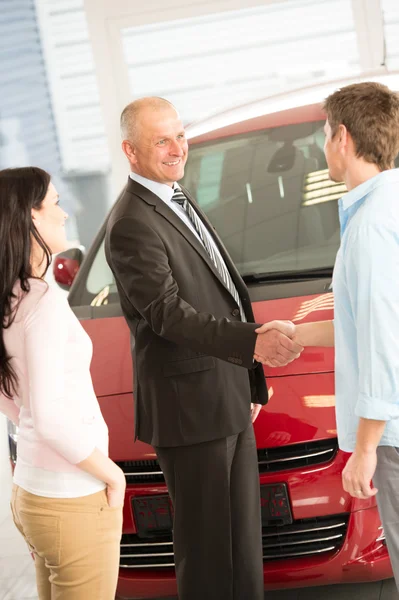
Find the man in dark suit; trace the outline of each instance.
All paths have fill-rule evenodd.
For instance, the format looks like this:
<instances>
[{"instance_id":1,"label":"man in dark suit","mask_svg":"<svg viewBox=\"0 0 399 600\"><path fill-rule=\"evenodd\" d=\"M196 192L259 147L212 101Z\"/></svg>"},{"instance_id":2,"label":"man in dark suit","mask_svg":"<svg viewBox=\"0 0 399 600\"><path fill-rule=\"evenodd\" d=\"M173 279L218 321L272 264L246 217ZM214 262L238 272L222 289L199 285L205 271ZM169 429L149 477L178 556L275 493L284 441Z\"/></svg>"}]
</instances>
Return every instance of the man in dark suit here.
<instances>
[{"instance_id":1,"label":"man in dark suit","mask_svg":"<svg viewBox=\"0 0 399 600\"><path fill-rule=\"evenodd\" d=\"M262 365L254 361L254 354L270 364L283 365L297 357L302 349L289 338L294 334L293 324L276 322L257 330L247 289L217 234L190 194L175 183L183 177L188 148L183 126L175 109L168 101L158 98L144 98L128 105L121 115L122 147L129 161L131 172L126 188L111 212L106 232L106 256L116 280L125 317L132 333L133 344L136 438L153 445L165 477L174 508L173 537L179 600L264 600L259 480L256 447L252 423L268 398Z\"/></svg>"}]
</instances>

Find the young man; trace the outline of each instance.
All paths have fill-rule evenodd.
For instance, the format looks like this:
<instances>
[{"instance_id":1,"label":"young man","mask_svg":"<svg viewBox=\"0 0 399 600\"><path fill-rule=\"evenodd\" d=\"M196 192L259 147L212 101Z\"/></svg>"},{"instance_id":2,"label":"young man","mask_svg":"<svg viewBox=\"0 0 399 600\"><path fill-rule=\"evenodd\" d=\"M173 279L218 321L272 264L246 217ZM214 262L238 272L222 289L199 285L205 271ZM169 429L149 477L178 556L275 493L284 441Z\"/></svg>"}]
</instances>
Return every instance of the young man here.
<instances>
[{"instance_id":1,"label":"young man","mask_svg":"<svg viewBox=\"0 0 399 600\"><path fill-rule=\"evenodd\" d=\"M176 109L167 100L146 97L125 107L121 119L124 151L129 161L131 173L126 187L109 218L106 239L107 259L115 275L124 314L133 336L136 437L154 446L167 483L174 507L173 539L179 600L263 600L264 595L259 480L255 439L252 424L256 417L267 396L262 366L253 361L254 352L275 364L282 365L296 358L302 349L289 338L294 332L293 324L273 322L281 331L271 331L270 324L257 333L247 289L218 236L190 194L175 183L183 177L188 149L184 129Z\"/></svg>"},{"instance_id":2,"label":"young man","mask_svg":"<svg viewBox=\"0 0 399 600\"><path fill-rule=\"evenodd\" d=\"M384 86L371 82L346 86L328 97L324 105L327 118L325 126L325 153L331 180L346 183L348 192L339 202L341 230L341 244L336 260L333 279L335 306L335 321L297 325L297 341L305 346L333 346L335 337L336 416L340 449L352 453L343 473L343 488L354 497L364 499L376 495L397 585L399 588L399 169L394 169L394 162L399 150L399 96Z\"/></svg>"}]
</instances>

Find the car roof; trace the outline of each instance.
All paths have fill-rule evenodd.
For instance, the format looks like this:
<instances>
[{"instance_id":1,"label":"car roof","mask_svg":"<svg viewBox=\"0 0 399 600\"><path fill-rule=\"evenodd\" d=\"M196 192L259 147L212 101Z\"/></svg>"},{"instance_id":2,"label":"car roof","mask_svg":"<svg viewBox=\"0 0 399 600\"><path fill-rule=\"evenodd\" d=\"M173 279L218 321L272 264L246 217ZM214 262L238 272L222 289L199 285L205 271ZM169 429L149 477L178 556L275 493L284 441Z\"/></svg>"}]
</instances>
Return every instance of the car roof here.
<instances>
[{"instance_id":1,"label":"car roof","mask_svg":"<svg viewBox=\"0 0 399 600\"><path fill-rule=\"evenodd\" d=\"M366 81L374 81L382 83L395 90L399 90L399 71L391 71L393 72L374 75L367 74L360 76L326 82L308 87L291 90L282 94L273 95L250 103L229 109L188 125L186 129L187 135L191 145L219 139L229 136L242 134L263 129L305 122L319 121L325 118L322 108L322 102L330 94L344 85Z\"/></svg>"},{"instance_id":2,"label":"car roof","mask_svg":"<svg viewBox=\"0 0 399 600\"><path fill-rule=\"evenodd\" d=\"M322 120L326 117L323 112L320 104L312 104L314 105L302 106L275 113L267 114L249 119L244 120L216 129L210 131L198 136L189 139L190 145L217 140L222 138L261 130L275 127Z\"/></svg>"}]
</instances>

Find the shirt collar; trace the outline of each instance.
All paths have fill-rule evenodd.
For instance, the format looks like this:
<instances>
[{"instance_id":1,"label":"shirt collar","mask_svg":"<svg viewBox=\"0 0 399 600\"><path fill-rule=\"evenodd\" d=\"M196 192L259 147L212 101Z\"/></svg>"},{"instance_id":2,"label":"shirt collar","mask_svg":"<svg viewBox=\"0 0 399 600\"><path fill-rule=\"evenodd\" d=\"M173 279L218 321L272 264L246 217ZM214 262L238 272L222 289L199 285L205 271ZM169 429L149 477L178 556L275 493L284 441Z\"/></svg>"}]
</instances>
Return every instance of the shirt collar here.
<instances>
[{"instance_id":1,"label":"shirt collar","mask_svg":"<svg viewBox=\"0 0 399 600\"><path fill-rule=\"evenodd\" d=\"M152 192L165 202L170 202L172 198L175 189L177 185L175 182L172 188L166 184L161 183L153 181L142 176L134 172L130 172L130 178L143 186Z\"/></svg>"},{"instance_id":2,"label":"shirt collar","mask_svg":"<svg viewBox=\"0 0 399 600\"><path fill-rule=\"evenodd\" d=\"M377 188L385 183L399 181L399 169L392 169L382 172L369 179L345 194L338 202L339 214L341 226L341 234L343 233L349 220L357 211L363 203L368 195Z\"/></svg>"},{"instance_id":3,"label":"shirt collar","mask_svg":"<svg viewBox=\"0 0 399 600\"><path fill-rule=\"evenodd\" d=\"M382 172L369 179L345 194L341 199L341 203L343 210L346 210L362 199L377 187L387 182L394 181L399 181L399 169L390 169Z\"/></svg>"}]
</instances>

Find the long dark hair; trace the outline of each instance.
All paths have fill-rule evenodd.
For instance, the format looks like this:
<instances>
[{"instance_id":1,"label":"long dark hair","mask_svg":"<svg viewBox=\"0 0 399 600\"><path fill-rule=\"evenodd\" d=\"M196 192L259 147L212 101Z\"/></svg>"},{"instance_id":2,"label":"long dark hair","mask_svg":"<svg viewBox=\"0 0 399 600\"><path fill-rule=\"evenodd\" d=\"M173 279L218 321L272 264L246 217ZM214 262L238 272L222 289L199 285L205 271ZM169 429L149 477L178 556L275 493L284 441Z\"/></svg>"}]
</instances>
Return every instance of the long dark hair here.
<instances>
[{"instance_id":1,"label":"long dark hair","mask_svg":"<svg viewBox=\"0 0 399 600\"><path fill-rule=\"evenodd\" d=\"M0 170L0 346L0 392L11 398L17 387L17 380L16 375L10 363L10 358L7 354L4 342L4 329L8 328L14 320L16 311L14 289L15 284L19 281L23 292L27 293L30 289L29 278L35 277L31 265L32 243L33 237L43 251L43 276L50 265L51 259L51 252L36 228L32 219L31 209L39 209L47 192L50 181L50 175L45 171L36 167L26 167Z\"/></svg>"}]
</instances>

